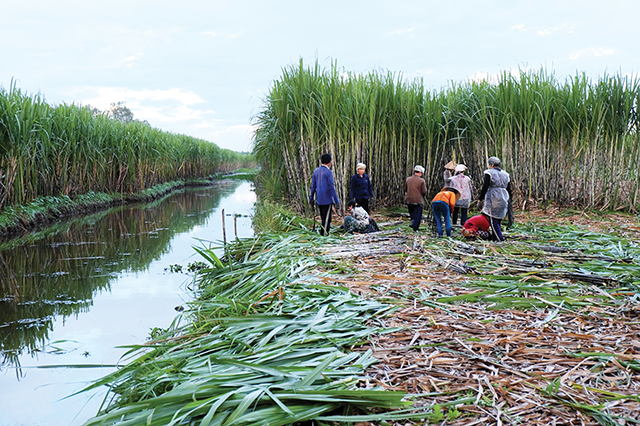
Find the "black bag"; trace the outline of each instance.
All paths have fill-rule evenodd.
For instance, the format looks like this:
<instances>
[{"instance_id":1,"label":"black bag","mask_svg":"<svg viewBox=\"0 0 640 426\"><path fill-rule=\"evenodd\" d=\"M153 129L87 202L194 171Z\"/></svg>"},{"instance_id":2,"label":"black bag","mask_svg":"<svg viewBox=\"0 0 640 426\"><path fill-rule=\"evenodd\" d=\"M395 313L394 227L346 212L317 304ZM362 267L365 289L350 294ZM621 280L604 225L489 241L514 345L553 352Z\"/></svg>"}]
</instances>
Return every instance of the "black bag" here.
<instances>
[{"instance_id":1,"label":"black bag","mask_svg":"<svg viewBox=\"0 0 640 426\"><path fill-rule=\"evenodd\" d=\"M373 218L369 218L369 224L366 229L364 233L379 232L380 230L377 224Z\"/></svg>"}]
</instances>

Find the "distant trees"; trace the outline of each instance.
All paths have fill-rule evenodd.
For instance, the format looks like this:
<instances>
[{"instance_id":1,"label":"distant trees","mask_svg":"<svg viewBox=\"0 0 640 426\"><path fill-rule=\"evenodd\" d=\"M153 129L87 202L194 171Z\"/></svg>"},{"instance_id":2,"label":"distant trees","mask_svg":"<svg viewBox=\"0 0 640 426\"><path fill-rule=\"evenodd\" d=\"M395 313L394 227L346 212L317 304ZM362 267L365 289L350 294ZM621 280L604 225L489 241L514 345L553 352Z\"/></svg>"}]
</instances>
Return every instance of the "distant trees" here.
<instances>
[{"instance_id":1,"label":"distant trees","mask_svg":"<svg viewBox=\"0 0 640 426\"><path fill-rule=\"evenodd\" d=\"M134 115L131 111L125 104L125 102L121 101L116 103L111 103L110 108L108 112L109 117L122 122L127 123L134 121Z\"/></svg>"},{"instance_id":2,"label":"distant trees","mask_svg":"<svg viewBox=\"0 0 640 426\"><path fill-rule=\"evenodd\" d=\"M134 119L134 115L132 111L127 107L124 101L120 101L116 103L111 103L109 108L107 111L103 111L90 105L87 106L91 112L94 117L100 115L105 115L109 118L125 123L137 122L151 126L147 120L140 120Z\"/></svg>"}]
</instances>

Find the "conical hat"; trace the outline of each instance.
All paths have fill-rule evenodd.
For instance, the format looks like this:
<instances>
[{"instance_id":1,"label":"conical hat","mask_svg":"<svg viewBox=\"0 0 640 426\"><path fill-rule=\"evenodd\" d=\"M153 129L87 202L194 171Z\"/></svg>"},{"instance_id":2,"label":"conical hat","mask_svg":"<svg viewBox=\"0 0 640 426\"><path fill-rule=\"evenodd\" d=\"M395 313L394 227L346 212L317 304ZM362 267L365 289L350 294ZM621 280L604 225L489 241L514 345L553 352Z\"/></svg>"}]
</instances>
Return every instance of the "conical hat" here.
<instances>
[{"instance_id":1,"label":"conical hat","mask_svg":"<svg viewBox=\"0 0 640 426\"><path fill-rule=\"evenodd\" d=\"M454 170L457 164L452 161L450 161L444 166L446 170L447 169Z\"/></svg>"},{"instance_id":2,"label":"conical hat","mask_svg":"<svg viewBox=\"0 0 640 426\"><path fill-rule=\"evenodd\" d=\"M454 193L456 198L456 202L460 199L461 195L460 191L453 187L446 187L441 190L443 191L447 191L452 192Z\"/></svg>"}]
</instances>

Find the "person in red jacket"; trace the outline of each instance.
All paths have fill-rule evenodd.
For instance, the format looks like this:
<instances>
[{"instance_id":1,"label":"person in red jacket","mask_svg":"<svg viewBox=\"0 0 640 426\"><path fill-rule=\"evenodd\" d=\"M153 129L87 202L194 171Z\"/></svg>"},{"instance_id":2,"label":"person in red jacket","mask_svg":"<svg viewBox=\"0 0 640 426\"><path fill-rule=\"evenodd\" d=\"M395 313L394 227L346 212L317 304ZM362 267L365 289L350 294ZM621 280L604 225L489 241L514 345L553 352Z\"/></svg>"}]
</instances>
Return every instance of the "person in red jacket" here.
<instances>
[{"instance_id":1,"label":"person in red jacket","mask_svg":"<svg viewBox=\"0 0 640 426\"><path fill-rule=\"evenodd\" d=\"M451 237L451 222L450 215L457 201L460 197L460 192L456 189L452 187L445 187L434 197L431 204L436 224L437 232L439 237L443 237L443 218L444 220L445 228L447 236Z\"/></svg>"},{"instance_id":2,"label":"person in red jacket","mask_svg":"<svg viewBox=\"0 0 640 426\"><path fill-rule=\"evenodd\" d=\"M475 239L477 237L489 240L491 235L490 230L490 222L489 217L483 213L472 217L466 221L463 225L462 233L464 237L471 239Z\"/></svg>"}]
</instances>

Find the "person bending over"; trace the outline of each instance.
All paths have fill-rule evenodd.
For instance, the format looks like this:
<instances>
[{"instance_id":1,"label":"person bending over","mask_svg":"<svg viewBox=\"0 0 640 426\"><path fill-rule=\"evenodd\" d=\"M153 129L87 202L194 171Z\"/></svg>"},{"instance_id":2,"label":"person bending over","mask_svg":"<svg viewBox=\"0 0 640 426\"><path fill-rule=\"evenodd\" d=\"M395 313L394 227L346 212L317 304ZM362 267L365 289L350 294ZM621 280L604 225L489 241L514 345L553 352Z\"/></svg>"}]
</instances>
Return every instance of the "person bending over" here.
<instances>
[{"instance_id":1,"label":"person bending over","mask_svg":"<svg viewBox=\"0 0 640 426\"><path fill-rule=\"evenodd\" d=\"M460 193L457 189L450 187L445 187L432 199L432 208L436 224L437 232L439 237L443 237L443 220L447 236L451 236L451 224L450 215L457 201L460 197Z\"/></svg>"}]
</instances>

